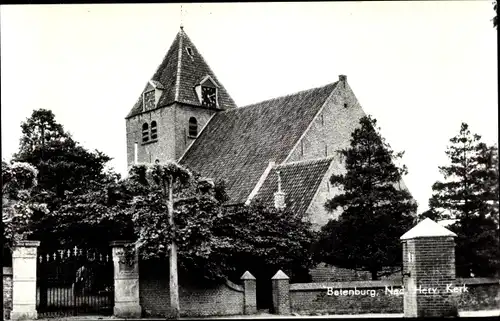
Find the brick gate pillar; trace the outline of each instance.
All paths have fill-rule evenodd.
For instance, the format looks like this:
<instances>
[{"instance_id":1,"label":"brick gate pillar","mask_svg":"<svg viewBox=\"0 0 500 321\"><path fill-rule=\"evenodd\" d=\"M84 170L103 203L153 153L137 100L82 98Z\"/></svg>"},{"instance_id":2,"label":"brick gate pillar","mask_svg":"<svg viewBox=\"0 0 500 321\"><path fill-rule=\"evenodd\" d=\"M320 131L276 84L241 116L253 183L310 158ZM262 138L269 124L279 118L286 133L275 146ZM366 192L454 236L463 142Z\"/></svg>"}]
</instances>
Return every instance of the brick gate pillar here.
<instances>
[{"instance_id":1,"label":"brick gate pillar","mask_svg":"<svg viewBox=\"0 0 500 321\"><path fill-rule=\"evenodd\" d=\"M244 314L248 315L250 314L254 314L257 312L256 297L256 279L248 270L242 275L241 280L243 281L244 295Z\"/></svg>"},{"instance_id":2,"label":"brick gate pillar","mask_svg":"<svg viewBox=\"0 0 500 321\"><path fill-rule=\"evenodd\" d=\"M36 319L37 317L36 304L36 286L37 274L36 270L37 266L37 248L41 243L38 241L30 241L26 240L17 242L14 246L12 256L12 270L13 274L12 285L12 310L10 314L11 320Z\"/></svg>"},{"instance_id":3,"label":"brick gate pillar","mask_svg":"<svg viewBox=\"0 0 500 321\"><path fill-rule=\"evenodd\" d=\"M456 298L459 288L455 287L455 240L456 234L452 232L427 217L400 238L403 244L404 306L404 317L429 317L458 316Z\"/></svg>"},{"instance_id":4,"label":"brick gate pillar","mask_svg":"<svg viewBox=\"0 0 500 321\"><path fill-rule=\"evenodd\" d=\"M289 278L283 271L279 270L272 278L272 286L273 308L273 313L283 315L290 315L290 302L289 293L290 291Z\"/></svg>"},{"instance_id":5,"label":"brick gate pillar","mask_svg":"<svg viewBox=\"0 0 500 321\"><path fill-rule=\"evenodd\" d=\"M125 258L125 245L133 243L129 241L116 241L111 242L114 268L114 304L113 315L117 317L126 318L140 318L142 310L140 305L139 296L139 278L138 255L136 250L133 262L127 262Z\"/></svg>"}]
</instances>

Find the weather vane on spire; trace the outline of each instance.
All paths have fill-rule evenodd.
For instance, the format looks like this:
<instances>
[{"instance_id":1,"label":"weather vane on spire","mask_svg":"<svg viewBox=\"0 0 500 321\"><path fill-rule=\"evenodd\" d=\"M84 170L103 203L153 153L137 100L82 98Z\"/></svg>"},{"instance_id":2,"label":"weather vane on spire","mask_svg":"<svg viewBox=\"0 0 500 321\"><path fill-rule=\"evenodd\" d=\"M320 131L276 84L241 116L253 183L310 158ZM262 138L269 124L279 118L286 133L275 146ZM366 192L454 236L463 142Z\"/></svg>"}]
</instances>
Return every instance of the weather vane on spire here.
<instances>
[{"instance_id":1,"label":"weather vane on spire","mask_svg":"<svg viewBox=\"0 0 500 321\"><path fill-rule=\"evenodd\" d=\"M183 7L181 3L180 8L180 28L183 29Z\"/></svg>"}]
</instances>

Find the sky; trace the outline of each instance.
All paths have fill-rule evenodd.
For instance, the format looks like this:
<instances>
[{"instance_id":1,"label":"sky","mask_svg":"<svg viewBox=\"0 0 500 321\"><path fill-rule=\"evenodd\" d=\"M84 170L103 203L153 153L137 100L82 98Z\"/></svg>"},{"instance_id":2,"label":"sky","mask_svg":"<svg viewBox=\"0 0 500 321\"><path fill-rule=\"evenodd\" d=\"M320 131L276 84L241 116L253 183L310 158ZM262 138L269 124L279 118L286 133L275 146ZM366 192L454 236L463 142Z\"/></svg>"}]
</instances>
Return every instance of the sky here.
<instances>
[{"instance_id":1,"label":"sky","mask_svg":"<svg viewBox=\"0 0 500 321\"><path fill-rule=\"evenodd\" d=\"M126 174L126 148L125 117L167 52L181 25L234 100L240 106L334 82L343 73L365 112L376 118L382 134L395 151L405 151L402 161L410 170L404 181L419 205L419 212L426 210L434 181L443 180L438 168L448 163L445 153L450 138L458 134L462 122L468 123L472 132L480 134L484 142L496 145L498 141L498 111L497 34L492 24L493 6L491 1L386 1L372 2L217 3L213 4L188 3L176 4L1 5L0 10L1 99L1 128L2 158L8 161L19 146L20 125L37 108L51 109L59 122L88 150L98 149L113 158L110 164L118 173Z\"/></svg>"}]
</instances>

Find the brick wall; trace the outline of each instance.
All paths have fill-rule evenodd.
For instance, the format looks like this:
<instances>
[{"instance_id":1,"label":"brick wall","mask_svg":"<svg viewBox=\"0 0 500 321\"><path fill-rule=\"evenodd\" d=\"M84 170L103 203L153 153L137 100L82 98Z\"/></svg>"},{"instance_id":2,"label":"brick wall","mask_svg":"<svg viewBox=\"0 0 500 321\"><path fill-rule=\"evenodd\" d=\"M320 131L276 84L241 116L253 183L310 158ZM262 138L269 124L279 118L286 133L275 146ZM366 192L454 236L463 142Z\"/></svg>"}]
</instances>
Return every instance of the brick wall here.
<instances>
[{"instance_id":1,"label":"brick wall","mask_svg":"<svg viewBox=\"0 0 500 321\"><path fill-rule=\"evenodd\" d=\"M312 283L299 283L290 285L290 298L291 312L304 315L333 314L385 313L402 313L403 309L403 296L400 291L402 287L401 282L388 280L382 281L367 281Z\"/></svg>"},{"instance_id":2,"label":"brick wall","mask_svg":"<svg viewBox=\"0 0 500 321\"><path fill-rule=\"evenodd\" d=\"M316 283L302 283L290 284L290 302L291 312L303 315L338 314L390 313L403 313L403 301L405 296L401 281L397 280L380 280L375 281L330 282ZM469 278L467 279L457 279L453 284L459 287L465 284L469 292L455 295L458 300L458 311L493 310L500 308L500 280L490 278Z\"/></svg>"},{"instance_id":3,"label":"brick wall","mask_svg":"<svg viewBox=\"0 0 500 321\"><path fill-rule=\"evenodd\" d=\"M153 162L157 159L164 161L170 159L179 159L186 149L192 142L193 138L188 138L189 118L194 116L197 120L198 126L198 132L200 132L215 111L201 108L197 108L176 104L138 115L126 120L127 164L132 165L134 161L134 143L138 142L138 163L146 162L145 163ZM149 126L154 119L157 123L157 128L158 138L156 142L142 143L142 125L147 122Z\"/></svg>"},{"instance_id":4,"label":"brick wall","mask_svg":"<svg viewBox=\"0 0 500 321\"><path fill-rule=\"evenodd\" d=\"M191 117L195 117L197 121L198 127L198 135L211 117L215 112L214 110L199 108L188 106L184 106L176 105L175 117L176 123L175 131L176 139L175 154L177 160L181 157L185 151L194 140L194 139L188 137L189 124L189 120Z\"/></svg>"},{"instance_id":5,"label":"brick wall","mask_svg":"<svg viewBox=\"0 0 500 321\"><path fill-rule=\"evenodd\" d=\"M349 147L351 135L355 128L359 126L359 121L365 114L353 92L347 83L339 82L332 94L327 100L323 108L313 121L311 125L295 148L291 153L287 162L291 162L329 157L333 157L332 163L321 183L307 211L315 230L326 224L329 219L336 218L340 215L341 211L328 212L324 207L326 201L339 193L338 187L334 187L329 184L329 179L333 173L338 174L345 172L343 160L336 152L337 150ZM344 107L346 103L348 107Z\"/></svg>"},{"instance_id":6,"label":"brick wall","mask_svg":"<svg viewBox=\"0 0 500 321\"><path fill-rule=\"evenodd\" d=\"M12 309L12 267L3 267L3 319L10 319L10 312Z\"/></svg>"},{"instance_id":7,"label":"brick wall","mask_svg":"<svg viewBox=\"0 0 500 321\"><path fill-rule=\"evenodd\" d=\"M244 290L242 286L228 281L224 284L211 286L205 284L201 285L191 281L189 277L179 276L179 296L180 314L185 317L206 316L244 315ZM168 262L158 263L154 264L145 262L141 262L139 269L139 289L140 303L145 316L162 317L168 312L170 303L169 294L168 267Z\"/></svg>"},{"instance_id":8,"label":"brick wall","mask_svg":"<svg viewBox=\"0 0 500 321\"><path fill-rule=\"evenodd\" d=\"M291 153L287 162L291 162L304 160L321 158L334 155L336 150L348 147L353 130L359 126L359 119L365 115L353 92L347 83L339 82L332 94L327 100L322 110L313 121L310 127L299 143ZM343 106L347 103L347 107Z\"/></svg>"},{"instance_id":9,"label":"brick wall","mask_svg":"<svg viewBox=\"0 0 500 321\"><path fill-rule=\"evenodd\" d=\"M127 161L128 166L133 165L134 161L134 143L138 142L138 163L144 163L154 162L157 158L161 161L175 158L175 129L173 120L175 113L175 106L169 106L138 115L126 120ZM154 119L157 123L158 140L155 142L142 143L142 126L144 122L150 124Z\"/></svg>"}]
</instances>

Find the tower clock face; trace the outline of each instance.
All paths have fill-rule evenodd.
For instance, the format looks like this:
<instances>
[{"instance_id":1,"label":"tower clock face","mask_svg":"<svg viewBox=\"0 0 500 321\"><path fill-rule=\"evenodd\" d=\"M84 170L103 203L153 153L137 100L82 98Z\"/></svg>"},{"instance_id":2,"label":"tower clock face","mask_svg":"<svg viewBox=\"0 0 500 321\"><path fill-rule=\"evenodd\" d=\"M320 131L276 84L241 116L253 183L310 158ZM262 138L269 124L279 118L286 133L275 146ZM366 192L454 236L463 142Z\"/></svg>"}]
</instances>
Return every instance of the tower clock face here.
<instances>
[{"instance_id":1,"label":"tower clock face","mask_svg":"<svg viewBox=\"0 0 500 321\"><path fill-rule=\"evenodd\" d=\"M202 104L203 106L214 107L216 106L216 88L212 87L202 87L201 95L202 97Z\"/></svg>"}]
</instances>

